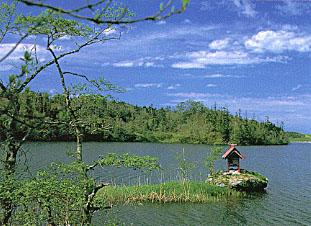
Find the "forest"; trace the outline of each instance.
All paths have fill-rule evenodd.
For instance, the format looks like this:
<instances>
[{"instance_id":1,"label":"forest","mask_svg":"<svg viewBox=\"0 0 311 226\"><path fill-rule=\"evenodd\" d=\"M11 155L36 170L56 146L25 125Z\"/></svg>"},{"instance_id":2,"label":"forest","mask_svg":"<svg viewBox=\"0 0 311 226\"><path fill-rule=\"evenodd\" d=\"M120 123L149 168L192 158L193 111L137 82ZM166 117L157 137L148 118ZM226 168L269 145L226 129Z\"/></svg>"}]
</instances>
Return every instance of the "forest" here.
<instances>
[{"instance_id":1,"label":"forest","mask_svg":"<svg viewBox=\"0 0 311 226\"><path fill-rule=\"evenodd\" d=\"M286 133L283 129L283 125L278 126L270 122L268 118L263 122L259 122L254 119L250 119L242 116L240 111L233 115L229 113L228 109L224 107L220 108L218 107L208 108L203 103L190 100L185 102L180 103L174 107L169 107L157 109L151 106L136 106L123 102L116 101L109 97L96 94L85 94L83 95L78 95L72 99L73 112L76 119L80 123L84 141L141 142L181 143L198 144L220 144L235 143L241 145L287 144L289 141ZM70 112L66 111L65 96L58 94L52 96L46 93L39 93L33 92L28 89L19 95L18 100L20 106L19 113L19 117L28 119L28 123L32 128L27 136L27 140L32 141L75 141L75 133L68 125ZM16 131L22 138L27 125L19 127L20 131ZM7 104L5 99L0 100L0 108L4 108ZM0 132L5 133L5 128L1 128ZM4 136L0 133L0 139Z\"/></svg>"}]
</instances>

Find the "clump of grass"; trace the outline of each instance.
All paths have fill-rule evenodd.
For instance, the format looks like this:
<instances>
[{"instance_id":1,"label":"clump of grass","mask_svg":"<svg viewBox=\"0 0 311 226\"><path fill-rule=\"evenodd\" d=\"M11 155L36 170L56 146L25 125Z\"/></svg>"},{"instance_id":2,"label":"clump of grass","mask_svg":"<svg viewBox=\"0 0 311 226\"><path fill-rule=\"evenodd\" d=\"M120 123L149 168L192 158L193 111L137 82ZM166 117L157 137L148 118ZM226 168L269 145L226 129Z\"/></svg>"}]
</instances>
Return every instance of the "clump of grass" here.
<instances>
[{"instance_id":1,"label":"clump of grass","mask_svg":"<svg viewBox=\"0 0 311 226\"><path fill-rule=\"evenodd\" d=\"M156 202L160 203L177 202L181 203L185 202L198 203L204 203L212 201L216 201L221 199L225 197L238 197L244 194L228 188L220 187L205 182L183 181L170 182L158 184L135 186L108 186L100 190L96 198L96 203L98 204L113 205L119 203L144 202Z\"/></svg>"}]
</instances>

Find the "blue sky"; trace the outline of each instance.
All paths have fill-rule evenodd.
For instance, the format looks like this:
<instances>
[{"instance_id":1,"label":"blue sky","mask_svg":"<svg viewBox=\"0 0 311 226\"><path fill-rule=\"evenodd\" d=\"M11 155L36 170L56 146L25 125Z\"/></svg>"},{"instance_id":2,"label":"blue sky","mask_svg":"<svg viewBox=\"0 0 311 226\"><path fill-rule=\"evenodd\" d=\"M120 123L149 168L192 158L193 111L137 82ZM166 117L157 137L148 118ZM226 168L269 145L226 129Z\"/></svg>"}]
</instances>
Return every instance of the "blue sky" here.
<instances>
[{"instance_id":1,"label":"blue sky","mask_svg":"<svg viewBox=\"0 0 311 226\"><path fill-rule=\"evenodd\" d=\"M311 1L283 0L220 0L216 1L192 0L186 12L163 21L134 24L123 30L121 39L90 47L82 51L77 55L63 60L64 67L78 73L86 74L93 78L103 75L107 79L116 84L125 88L127 92L114 95L117 99L138 105L173 106L182 101L189 99L200 101L210 107L216 102L218 106L227 106L233 114L240 109L251 117L262 120L267 116L274 122L284 121L287 130L311 133L311 28L310 24ZM54 68L50 68L31 84L32 89L54 93L60 90ZM139 16L146 15L158 9L160 1L137 1L130 0L130 8ZM25 48L30 48L34 41L30 38L21 45L8 61L1 64L0 71L4 75L13 71L20 55ZM66 37L59 44L61 51L72 47L72 38ZM8 49L14 39L8 39L0 45L0 56ZM41 56L43 62L49 58L45 52L42 39ZM107 31L107 35L114 35L120 30L117 28Z\"/></svg>"}]
</instances>

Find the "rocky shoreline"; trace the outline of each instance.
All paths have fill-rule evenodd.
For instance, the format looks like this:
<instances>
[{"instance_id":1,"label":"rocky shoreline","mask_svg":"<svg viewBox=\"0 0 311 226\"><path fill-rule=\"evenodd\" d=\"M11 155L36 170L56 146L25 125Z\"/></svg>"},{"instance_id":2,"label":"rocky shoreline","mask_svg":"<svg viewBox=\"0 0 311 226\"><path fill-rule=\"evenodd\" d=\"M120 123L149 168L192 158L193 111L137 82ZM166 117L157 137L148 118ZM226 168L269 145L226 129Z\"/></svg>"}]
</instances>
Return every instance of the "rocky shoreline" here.
<instances>
[{"instance_id":1,"label":"rocky shoreline","mask_svg":"<svg viewBox=\"0 0 311 226\"><path fill-rule=\"evenodd\" d=\"M220 171L212 175L208 175L207 182L221 187L226 187L240 191L255 192L260 192L264 191L267 186L268 182L268 178L256 172L253 172L241 169L241 172L230 172Z\"/></svg>"}]
</instances>

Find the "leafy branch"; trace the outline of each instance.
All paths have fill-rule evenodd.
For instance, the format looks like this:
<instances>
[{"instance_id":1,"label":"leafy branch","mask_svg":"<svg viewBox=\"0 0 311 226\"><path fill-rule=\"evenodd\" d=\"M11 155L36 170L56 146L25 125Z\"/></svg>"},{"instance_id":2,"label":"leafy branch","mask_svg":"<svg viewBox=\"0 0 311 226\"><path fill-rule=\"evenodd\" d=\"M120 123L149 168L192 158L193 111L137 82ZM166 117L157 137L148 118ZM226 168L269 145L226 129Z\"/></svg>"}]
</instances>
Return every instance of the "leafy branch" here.
<instances>
[{"instance_id":1,"label":"leafy branch","mask_svg":"<svg viewBox=\"0 0 311 226\"><path fill-rule=\"evenodd\" d=\"M168 18L175 14L179 14L185 11L190 1L191 0L182 0L182 5L179 9L175 9L172 5L172 0L167 1L166 4L160 3L160 9L153 15L135 19L123 18L127 14L132 15L127 8L121 8L120 15L116 16L115 15L115 19L102 19L106 17L105 11L110 8L106 6L106 7L101 10L104 11L99 13L92 16L86 16L77 13L85 9L92 9L99 5L105 1L100 1L93 4L88 4L84 6L74 9L70 10L66 10L62 8L40 2L25 0L17 0L29 6L34 6L49 9L56 12L68 15L72 17L80 20L84 20L92 22L96 24L109 24L113 25L113 24L117 25L124 24L131 24L144 21L152 21L163 20ZM109 6L111 1L109 1L107 5Z\"/></svg>"}]
</instances>

